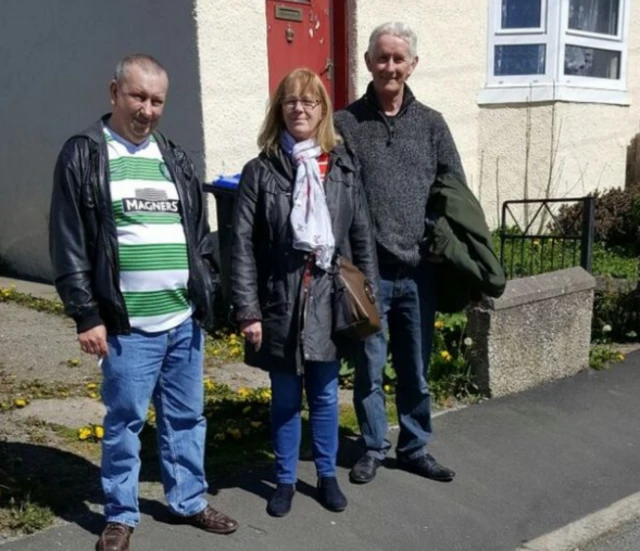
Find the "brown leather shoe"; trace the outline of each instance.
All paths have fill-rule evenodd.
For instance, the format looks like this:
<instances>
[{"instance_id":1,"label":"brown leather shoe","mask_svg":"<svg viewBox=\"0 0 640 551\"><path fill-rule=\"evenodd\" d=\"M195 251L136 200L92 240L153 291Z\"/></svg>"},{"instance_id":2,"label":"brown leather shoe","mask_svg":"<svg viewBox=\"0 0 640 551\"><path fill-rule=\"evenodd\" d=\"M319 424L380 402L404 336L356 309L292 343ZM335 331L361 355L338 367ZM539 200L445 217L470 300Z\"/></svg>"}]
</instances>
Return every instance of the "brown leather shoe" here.
<instances>
[{"instance_id":1,"label":"brown leather shoe","mask_svg":"<svg viewBox=\"0 0 640 551\"><path fill-rule=\"evenodd\" d=\"M189 517L178 517L174 516L174 521L178 523L188 524L212 533L219 534L230 534L236 531L238 527L238 523L234 520L222 513L207 505L207 507L201 512Z\"/></svg>"},{"instance_id":2,"label":"brown leather shoe","mask_svg":"<svg viewBox=\"0 0 640 551\"><path fill-rule=\"evenodd\" d=\"M113 522L107 524L100 537L96 545L96 551L129 551L129 543L133 528L123 524Z\"/></svg>"}]
</instances>

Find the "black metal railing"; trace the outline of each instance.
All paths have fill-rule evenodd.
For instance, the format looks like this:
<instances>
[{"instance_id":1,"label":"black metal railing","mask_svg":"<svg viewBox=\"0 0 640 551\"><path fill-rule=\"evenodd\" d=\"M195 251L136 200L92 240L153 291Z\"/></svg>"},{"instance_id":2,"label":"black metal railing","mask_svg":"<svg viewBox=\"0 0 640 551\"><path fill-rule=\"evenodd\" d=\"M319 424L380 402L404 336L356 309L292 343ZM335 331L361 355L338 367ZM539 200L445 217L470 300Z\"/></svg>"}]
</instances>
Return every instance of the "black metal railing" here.
<instances>
[{"instance_id":1,"label":"black metal railing","mask_svg":"<svg viewBox=\"0 0 640 551\"><path fill-rule=\"evenodd\" d=\"M591 273L594 236L595 197L582 198L548 199L532 199L503 202L502 215L500 233L500 259L508 279L528 276L579 265Z\"/></svg>"}]
</instances>

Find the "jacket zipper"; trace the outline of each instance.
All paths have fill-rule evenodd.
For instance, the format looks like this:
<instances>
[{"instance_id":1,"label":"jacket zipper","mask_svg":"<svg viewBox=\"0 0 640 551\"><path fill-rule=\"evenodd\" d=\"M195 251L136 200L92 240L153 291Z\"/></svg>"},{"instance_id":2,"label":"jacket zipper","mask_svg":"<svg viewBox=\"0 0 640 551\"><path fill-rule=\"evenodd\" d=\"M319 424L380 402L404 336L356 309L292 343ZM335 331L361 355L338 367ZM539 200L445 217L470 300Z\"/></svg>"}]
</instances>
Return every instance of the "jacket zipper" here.
<instances>
[{"instance_id":1,"label":"jacket zipper","mask_svg":"<svg viewBox=\"0 0 640 551\"><path fill-rule=\"evenodd\" d=\"M106 151L106 144L104 144L104 149L97 156L97 169L98 180L94 180L93 184L96 201L99 207L97 210L102 218L99 230L107 258L112 270L112 276L114 279L114 305L120 317L118 330L124 334L129 334L130 330L129 319L124 298L119 288L120 283L119 270L117 255L114 255L111 244L107 238L107 231L105 227L105 220L108 216L106 210L112 208L110 190L108 181L105 177L106 173L106 166L103 164L105 159L108 159L108 151ZM99 143L98 148L102 147ZM102 193L99 192L102 187Z\"/></svg>"}]
</instances>

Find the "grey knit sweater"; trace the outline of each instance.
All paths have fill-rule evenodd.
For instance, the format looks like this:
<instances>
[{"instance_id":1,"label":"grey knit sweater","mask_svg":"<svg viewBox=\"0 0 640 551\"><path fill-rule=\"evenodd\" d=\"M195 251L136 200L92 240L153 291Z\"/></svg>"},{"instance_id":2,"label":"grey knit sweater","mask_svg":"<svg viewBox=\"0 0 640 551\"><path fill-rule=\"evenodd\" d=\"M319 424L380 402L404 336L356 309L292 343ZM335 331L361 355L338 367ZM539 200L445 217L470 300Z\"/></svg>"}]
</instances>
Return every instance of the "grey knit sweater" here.
<instances>
[{"instance_id":1,"label":"grey knit sweater","mask_svg":"<svg viewBox=\"0 0 640 551\"><path fill-rule=\"evenodd\" d=\"M448 127L441 114L417 101L407 86L402 107L396 117L386 117L377 100L372 83L364 96L336 114L336 127L361 165L363 183L372 218L377 245L379 264L397 264L416 267L420 261L420 244L424 238L426 209L430 188L439 173L453 171L464 176L458 152Z\"/></svg>"}]
</instances>

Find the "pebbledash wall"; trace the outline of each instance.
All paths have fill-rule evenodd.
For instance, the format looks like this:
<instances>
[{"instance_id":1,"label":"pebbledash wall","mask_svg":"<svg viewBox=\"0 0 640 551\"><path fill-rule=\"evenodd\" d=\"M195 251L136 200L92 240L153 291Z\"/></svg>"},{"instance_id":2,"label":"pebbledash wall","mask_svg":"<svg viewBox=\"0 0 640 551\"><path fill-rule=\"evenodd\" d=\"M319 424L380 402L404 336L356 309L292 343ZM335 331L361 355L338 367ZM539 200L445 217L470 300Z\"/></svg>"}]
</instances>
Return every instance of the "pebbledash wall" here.
<instances>
[{"instance_id":1,"label":"pebbledash wall","mask_svg":"<svg viewBox=\"0 0 640 551\"><path fill-rule=\"evenodd\" d=\"M107 84L117 59L132 51L145 51L157 56L168 68L171 79L170 97L161 128L192 153L206 181L240 171L244 163L257 153L256 139L268 98L268 64L265 1L169 0L112 1L52 0L44 6L37 0L4 0L0 5L0 47L5 85L0 110L2 140L0 190L0 255L15 271L45 280L51 277L47 251L47 217L54 159L64 139L108 109ZM410 23L418 33L420 62L409 83L419 99L445 114L461 154L470 186L481 200L491 223L496 223L500 202L524 197L526 180L529 197L552 196L582 195L592 190L624 185L626 148L640 127L640 4L631 2L628 27L628 105L560 102L485 104L478 100L486 82L489 1L449 0L347 0L350 18L351 99L362 95L370 78L363 60L370 31L381 22L398 19ZM215 205L211 199L209 209L211 226L216 228Z\"/></svg>"}]
</instances>

